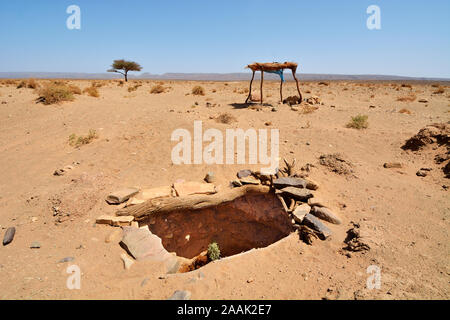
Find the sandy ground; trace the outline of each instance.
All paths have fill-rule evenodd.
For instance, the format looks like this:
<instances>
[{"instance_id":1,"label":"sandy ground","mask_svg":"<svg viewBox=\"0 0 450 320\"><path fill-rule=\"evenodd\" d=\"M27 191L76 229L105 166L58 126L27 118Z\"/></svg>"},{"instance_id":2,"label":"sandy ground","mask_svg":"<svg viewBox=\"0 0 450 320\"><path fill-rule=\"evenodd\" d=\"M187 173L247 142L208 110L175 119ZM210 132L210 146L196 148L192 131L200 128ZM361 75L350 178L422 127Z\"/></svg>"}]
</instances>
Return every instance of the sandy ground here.
<instances>
[{"instance_id":1,"label":"sandy ground","mask_svg":"<svg viewBox=\"0 0 450 320\"><path fill-rule=\"evenodd\" d=\"M0 247L0 299L166 299L176 290L190 290L194 299L447 299L450 295L449 191L441 186L450 184L428 153L415 154L401 149L405 141L426 125L449 120L450 91L447 83L443 94L433 94L431 83L413 83L411 88L392 83L328 82L327 86L314 82L300 83L304 97L317 95L324 103L315 111L306 115L278 103L278 82L265 82L266 102L279 107L276 113L267 105L259 111L240 107L246 97L247 82L164 82L167 92L159 94L148 93L157 81L145 81L134 93L126 90L134 81L121 87L114 81L101 81L100 98L77 94L75 101L49 106L34 103L37 96L34 90L4 85L0 87L0 227L2 237L8 227L16 226L16 234L12 243ZM296 232L268 247L218 261L190 273L165 275L162 266L152 262L138 262L125 271L120 255L124 250L116 243L106 243L105 239L113 227L95 224L96 217L114 212L117 208L107 204L104 199L112 191L128 186L151 187L169 185L178 179L201 181L207 172L213 171L218 178L217 185L226 188L239 169L259 169L260 165L172 165L171 150L176 143L170 141L172 130L185 128L192 132L194 120L202 120L204 128L216 128L224 132L226 128L278 128L280 132L280 157L296 158L299 168L307 163L314 164L309 176L320 184L318 192L343 219L343 225L330 225L334 235L327 241L316 240L311 247L303 243ZM351 221L359 223L373 241L368 252L345 254L341 249ZM338 175L319 164L319 155L337 152L353 165L354 176ZM100 137L91 143L78 148L68 145L70 134L86 134L94 128ZM82 273L80 290L69 290L65 284L69 275L66 271L71 264L79 266ZM381 289L366 289L367 269L371 264L381 267ZM369 128L364 130L344 128L346 123L357 114L368 114ZM238 120L230 124L219 123L213 119L225 111L231 114ZM57 222L52 206L59 206L70 215ZM62 176L54 176L53 171L71 164L74 169ZM203 97L189 94L195 85L204 86L206 93ZM424 166L434 168L426 177L416 177L416 171ZM403 169L384 169L384 162L402 162ZM401 102L396 99L412 93L418 97L414 102ZM286 97L296 93L294 83L284 85ZM91 81L69 81L82 89L90 85ZM73 262L58 263L64 257L75 257ZM35 240L42 246L38 249L29 248ZM398 113L403 108L410 110L411 114ZM218 105L207 108L206 102ZM417 102L424 97L429 103Z\"/></svg>"}]
</instances>

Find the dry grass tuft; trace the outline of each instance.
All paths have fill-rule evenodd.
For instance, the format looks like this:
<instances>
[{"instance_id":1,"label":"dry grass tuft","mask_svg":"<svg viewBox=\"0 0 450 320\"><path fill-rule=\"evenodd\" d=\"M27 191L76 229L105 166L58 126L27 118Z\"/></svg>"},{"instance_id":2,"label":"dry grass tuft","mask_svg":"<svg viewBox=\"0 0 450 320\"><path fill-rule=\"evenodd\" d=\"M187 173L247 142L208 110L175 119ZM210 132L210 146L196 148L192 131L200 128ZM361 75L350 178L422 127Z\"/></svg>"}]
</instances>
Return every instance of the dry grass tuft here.
<instances>
[{"instance_id":1,"label":"dry grass tuft","mask_svg":"<svg viewBox=\"0 0 450 320\"><path fill-rule=\"evenodd\" d=\"M71 90L68 86L64 84L60 84L50 83L38 91L39 96L36 102L41 102L46 105L54 104L58 104L65 101L73 101L74 99L73 94Z\"/></svg>"},{"instance_id":2,"label":"dry grass tuft","mask_svg":"<svg viewBox=\"0 0 450 320\"><path fill-rule=\"evenodd\" d=\"M128 92L132 92L137 90L141 85L142 87L142 84L138 84L140 83L137 84L133 86L128 87Z\"/></svg>"},{"instance_id":3,"label":"dry grass tuft","mask_svg":"<svg viewBox=\"0 0 450 320\"><path fill-rule=\"evenodd\" d=\"M195 86L192 90L192 94L195 95L203 95L201 96L205 95L205 91L203 87L199 86Z\"/></svg>"},{"instance_id":4,"label":"dry grass tuft","mask_svg":"<svg viewBox=\"0 0 450 320\"><path fill-rule=\"evenodd\" d=\"M100 82L95 81L91 82L91 87L97 88L101 88L103 85L103 83L101 82Z\"/></svg>"},{"instance_id":5,"label":"dry grass tuft","mask_svg":"<svg viewBox=\"0 0 450 320\"><path fill-rule=\"evenodd\" d=\"M24 80L23 80L18 84L17 89L21 88L25 88L36 89L40 87L40 85L35 81L37 80L30 78L32 79Z\"/></svg>"},{"instance_id":6,"label":"dry grass tuft","mask_svg":"<svg viewBox=\"0 0 450 320\"><path fill-rule=\"evenodd\" d=\"M76 136L76 134L71 134L69 137L68 141L70 146L77 147L88 144L93 141L93 140L98 138L98 135L95 130L91 129L90 128L88 135L84 136Z\"/></svg>"},{"instance_id":7,"label":"dry grass tuft","mask_svg":"<svg viewBox=\"0 0 450 320\"><path fill-rule=\"evenodd\" d=\"M156 84L158 85L153 86L150 91L151 94L157 94L164 93L165 89L161 84Z\"/></svg>"},{"instance_id":8,"label":"dry grass tuft","mask_svg":"<svg viewBox=\"0 0 450 320\"><path fill-rule=\"evenodd\" d=\"M83 90L83 92L88 94L89 96L94 97L98 97L100 96L98 91L97 88L98 87L90 86L92 87L88 87Z\"/></svg>"},{"instance_id":9,"label":"dry grass tuft","mask_svg":"<svg viewBox=\"0 0 450 320\"><path fill-rule=\"evenodd\" d=\"M74 94L79 95L81 95L82 91L81 90L78 86L74 85L69 85L68 87L70 91Z\"/></svg>"},{"instance_id":10,"label":"dry grass tuft","mask_svg":"<svg viewBox=\"0 0 450 320\"><path fill-rule=\"evenodd\" d=\"M13 85L17 85L18 83L18 81L16 80L10 79L6 79L8 80L4 80L2 83L7 86Z\"/></svg>"},{"instance_id":11,"label":"dry grass tuft","mask_svg":"<svg viewBox=\"0 0 450 320\"><path fill-rule=\"evenodd\" d=\"M345 126L348 128L360 129L364 129L368 128L368 116L366 115L358 115L354 117L351 117L351 121Z\"/></svg>"},{"instance_id":12,"label":"dry grass tuft","mask_svg":"<svg viewBox=\"0 0 450 320\"><path fill-rule=\"evenodd\" d=\"M221 113L216 119L217 122L225 124L229 124L233 122L236 122L237 120L234 116L228 113Z\"/></svg>"},{"instance_id":13,"label":"dry grass tuft","mask_svg":"<svg viewBox=\"0 0 450 320\"><path fill-rule=\"evenodd\" d=\"M443 87L439 86L438 89L433 92L433 94L441 94L445 93L445 89Z\"/></svg>"}]
</instances>

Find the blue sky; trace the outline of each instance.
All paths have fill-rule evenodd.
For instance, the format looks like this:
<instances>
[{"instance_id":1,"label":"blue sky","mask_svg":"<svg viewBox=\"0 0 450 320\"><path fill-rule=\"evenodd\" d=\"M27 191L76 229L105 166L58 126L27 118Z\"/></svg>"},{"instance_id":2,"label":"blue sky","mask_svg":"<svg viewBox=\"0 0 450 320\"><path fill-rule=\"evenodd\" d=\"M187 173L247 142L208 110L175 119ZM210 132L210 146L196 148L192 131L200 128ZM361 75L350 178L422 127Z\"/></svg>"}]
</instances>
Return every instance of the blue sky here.
<instances>
[{"instance_id":1,"label":"blue sky","mask_svg":"<svg viewBox=\"0 0 450 320\"><path fill-rule=\"evenodd\" d=\"M288 0L284 1L246 0L235 1L197 0L134 1L130 0L0 0L0 72L30 71L65 72L106 72L113 59L125 58L139 62L144 67L143 72L158 74L168 72L242 72L246 64L256 61L295 61L299 63L299 71L307 73L360 74L383 74L450 78L450 0L419 1L389 0L315 0ZM381 30L370 30L366 28L367 7L374 4L381 8ZM81 8L81 30L68 30L66 8L73 3Z\"/></svg>"}]
</instances>

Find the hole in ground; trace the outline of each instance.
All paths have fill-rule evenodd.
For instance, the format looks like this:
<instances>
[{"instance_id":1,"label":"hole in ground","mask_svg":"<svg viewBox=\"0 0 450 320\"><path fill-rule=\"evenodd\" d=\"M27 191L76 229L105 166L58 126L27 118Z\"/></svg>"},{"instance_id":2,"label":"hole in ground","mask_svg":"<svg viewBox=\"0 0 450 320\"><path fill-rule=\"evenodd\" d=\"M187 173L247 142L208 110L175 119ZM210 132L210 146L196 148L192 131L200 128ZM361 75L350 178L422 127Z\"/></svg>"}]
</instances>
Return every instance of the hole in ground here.
<instances>
[{"instance_id":1,"label":"hole in ground","mask_svg":"<svg viewBox=\"0 0 450 320\"><path fill-rule=\"evenodd\" d=\"M211 242L218 243L222 258L257 248L265 247L289 235L293 230L290 217L284 210L280 202L274 194L269 194L247 195L228 202L206 209L173 211L165 214L154 215L141 222L141 225L147 225L152 233L160 237L163 245L167 251L174 252L179 256L190 259L198 256L207 249Z\"/></svg>"}]
</instances>

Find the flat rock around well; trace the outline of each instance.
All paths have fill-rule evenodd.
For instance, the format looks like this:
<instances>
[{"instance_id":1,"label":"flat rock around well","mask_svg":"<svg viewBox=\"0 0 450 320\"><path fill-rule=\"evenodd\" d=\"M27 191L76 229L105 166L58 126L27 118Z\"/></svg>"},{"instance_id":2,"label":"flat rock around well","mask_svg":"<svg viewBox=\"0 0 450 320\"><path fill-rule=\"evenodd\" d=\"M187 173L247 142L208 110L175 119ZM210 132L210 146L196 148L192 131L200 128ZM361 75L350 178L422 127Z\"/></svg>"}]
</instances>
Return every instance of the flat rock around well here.
<instances>
[{"instance_id":1,"label":"flat rock around well","mask_svg":"<svg viewBox=\"0 0 450 320\"><path fill-rule=\"evenodd\" d=\"M312 207L328 207L326 203L320 195L315 194L313 198L309 198L308 200L308 204Z\"/></svg>"},{"instance_id":2,"label":"flat rock around well","mask_svg":"<svg viewBox=\"0 0 450 320\"><path fill-rule=\"evenodd\" d=\"M139 193L132 197L127 201L127 206L138 204L142 203L148 200L157 198L166 197L170 197L172 193L172 188L169 186L161 186L163 187L158 187L154 188L146 189L141 190Z\"/></svg>"},{"instance_id":3,"label":"flat rock around well","mask_svg":"<svg viewBox=\"0 0 450 320\"><path fill-rule=\"evenodd\" d=\"M303 221L305 216L310 212L311 208L308 204L304 203L299 206L296 207L292 214L293 214L293 218L297 224L298 222L300 225Z\"/></svg>"},{"instance_id":4,"label":"flat rock around well","mask_svg":"<svg viewBox=\"0 0 450 320\"><path fill-rule=\"evenodd\" d=\"M306 188L307 184L307 181L303 179L299 178L291 177L280 177L282 178L275 179L273 182L274 187L278 189L283 189L281 188L289 187Z\"/></svg>"},{"instance_id":5,"label":"flat rock around well","mask_svg":"<svg viewBox=\"0 0 450 320\"><path fill-rule=\"evenodd\" d=\"M140 189L134 188L124 188L126 189L119 190L112 193L107 196L106 201L110 204L118 204L122 203L126 201L131 197L138 193Z\"/></svg>"},{"instance_id":6,"label":"flat rock around well","mask_svg":"<svg viewBox=\"0 0 450 320\"><path fill-rule=\"evenodd\" d=\"M329 222L335 224L340 224L342 223L341 219L334 214L330 209L323 207L313 207L311 211L311 214L321 219Z\"/></svg>"},{"instance_id":7,"label":"flat rock around well","mask_svg":"<svg viewBox=\"0 0 450 320\"><path fill-rule=\"evenodd\" d=\"M296 200L305 201L306 201L310 198L314 196L313 195L310 191L306 189L302 189L294 187L286 187L281 190L282 194L285 195L289 196Z\"/></svg>"},{"instance_id":8,"label":"flat rock around well","mask_svg":"<svg viewBox=\"0 0 450 320\"><path fill-rule=\"evenodd\" d=\"M261 183L260 180L255 178L256 177L251 176L247 176L247 177L240 178L240 182L243 184L247 184L258 185Z\"/></svg>"},{"instance_id":9,"label":"flat rock around well","mask_svg":"<svg viewBox=\"0 0 450 320\"><path fill-rule=\"evenodd\" d=\"M216 193L216 190L214 184L207 183L193 182L175 182L174 184L174 188L176 192L177 196L183 197L184 196L195 194L212 194Z\"/></svg>"},{"instance_id":10,"label":"flat rock around well","mask_svg":"<svg viewBox=\"0 0 450 320\"><path fill-rule=\"evenodd\" d=\"M323 224L319 219L311 214L307 214L304 218L302 223L309 227L318 232L322 239L323 240L324 240L329 237L332 233L330 229Z\"/></svg>"},{"instance_id":11,"label":"flat rock around well","mask_svg":"<svg viewBox=\"0 0 450 320\"><path fill-rule=\"evenodd\" d=\"M252 171L247 169L248 170L240 170L237 174L237 176L239 179L250 176L252 173Z\"/></svg>"},{"instance_id":12,"label":"flat rock around well","mask_svg":"<svg viewBox=\"0 0 450 320\"><path fill-rule=\"evenodd\" d=\"M137 260L163 261L167 259L174 259L176 258L172 255L163 247L161 239L157 236L151 233L148 228L142 228L124 227L123 230L124 235L121 242L132 256Z\"/></svg>"}]
</instances>

